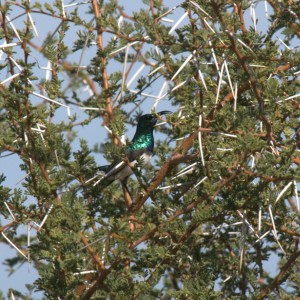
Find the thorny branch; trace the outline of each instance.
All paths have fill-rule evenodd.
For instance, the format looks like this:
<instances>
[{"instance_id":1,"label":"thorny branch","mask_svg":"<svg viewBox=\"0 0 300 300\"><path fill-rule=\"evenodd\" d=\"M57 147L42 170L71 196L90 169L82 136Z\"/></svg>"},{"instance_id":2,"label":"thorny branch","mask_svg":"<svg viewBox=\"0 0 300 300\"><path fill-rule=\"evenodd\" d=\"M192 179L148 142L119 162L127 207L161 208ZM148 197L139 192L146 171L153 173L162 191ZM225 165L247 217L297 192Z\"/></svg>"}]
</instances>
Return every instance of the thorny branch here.
<instances>
[{"instance_id":1,"label":"thorny branch","mask_svg":"<svg viewBox=\"0 0 300 300\"><path fill-rule=\"evenodd\" d=\"M108 91L109 87L108 76L106 67L107 63L107 58L103 56L101 58L101 65L103 81L103 88L105 93L106 99L106 105L107 105L106 109L108 116L108 120L104 123L109 123L113 118L113 114L112 103L111 98ZM103 51L104 50L103 35L103 30L100 26L100 21L98 26L97 24L97 35L96 40L98 48ZM101 16L101 8L99 5L97 0L93 0L92 3L94 12L96 19L96 23L100 20Z\"/></svg>"}]
</instances>

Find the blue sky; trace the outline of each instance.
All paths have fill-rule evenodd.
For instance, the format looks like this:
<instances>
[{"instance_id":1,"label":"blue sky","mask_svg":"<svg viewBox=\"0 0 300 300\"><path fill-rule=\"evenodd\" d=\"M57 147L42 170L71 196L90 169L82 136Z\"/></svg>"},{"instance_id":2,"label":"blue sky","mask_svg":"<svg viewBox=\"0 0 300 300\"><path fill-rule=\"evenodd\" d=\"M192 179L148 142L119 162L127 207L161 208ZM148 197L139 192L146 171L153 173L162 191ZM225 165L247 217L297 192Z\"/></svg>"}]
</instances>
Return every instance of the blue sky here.
<instances>
[{"instance_id":1,"label":"blue sky","mask_svg":"<svg viewBox=\"0 0 300 300\"><path fill-rule=\"evenodd\" d=\"M31 283L36 279L38 275L32 265L29 265L25 260L23 265L13 275L8 276L6 268L3 264L4 260L15 255L15 250L0 242L1 263L0 282L0 288L5 294L10 286L25 293L25 283ZM74 150L78 149L79 141L80 137L86 139L91 147L96 143L103 143L108 133L101 126L102 120L98 119L93 121L86 127L78 126L78 137L72 145ZM20 159L15 155L5 157L1 157L0 173L4 173L6 177L5 185L12 187L21 187L20 181L25 175L19 169ZM58 24L58 20L36 14L31 14L39 34L39 38L35 38L36 44L40 45L49 31L52 32ZM264 4L262 0L255 9L256 17L259 21L256 27L258 31L265 32L268 26ZM143 5L141 1L128 0L118 1L126 7L126 11L130 14L133 10L137 10ZM156 97L162 89L163 81L158 81L155 85L146 92ZM141 108L146 114L150 111L154 104L155 100L149 97L143 104ZM184 14L183 8L177 7L172 15L168 15L167 18L176 21ZM54 118L54 121L66 120L68 117L66 108L61 108ZM83 57L82 66L89 62L89 58L95 53L97 47L91 47ZM157 110L168 109L173 110L166 98L162 98L158 105ZM39 61L40 66L46 67L47 62L37 51L33 51L34 59ZM80 28L75 27L69 32L66 40L70 45L76 38L76 30ZM73 107L71 114L77 114L80 120L84 119L86 116L82 110ZM24 18L21 17L14 20L14 25L20 29L24 28ZM171 8L181 3L183 1L172 0L163 2ZM36 70L38 77L43 78L47 77L47 72L40 69ZM19 233L27 234L27 226L23 225L18 229ZM247 23L251 25L251 10L246 11ZM80 53L78 52L69 58L78 63ZM269 264L270 271L274 272L276 268L273 258ZM11 12L10 18L12 19L20 13L19 8ZM122 68L122 64L110 66L111 72L117 69ZM95 160L100 164L104 163L104 159L99 154ZM128 128L127 134L130 139L133 134L132 128ZM41 102L40 98L33 97L31 102L36 103ZM0 76L0 81L4 80L8 75L3 72ZM88 91L79 91L83 97L87 97ZM132 77L139 68L138 66L132 70ZM11 220L1 220L1 224L4 225ZM86 8L86 4L79 7L83 12ZM66 9L67 13L75 7L70 7ZM127 110L132 109L133 105L128 105ZM38 1L42 4L50 1ZM16 56L18 56L18 48L16 47ZM73 2L65 1L65 5ZM90 14L86 19L92 19ZM38 299L40 294L35 294ZM171 26L175 23L170 23Z\"/></svg>"}]
</instances>

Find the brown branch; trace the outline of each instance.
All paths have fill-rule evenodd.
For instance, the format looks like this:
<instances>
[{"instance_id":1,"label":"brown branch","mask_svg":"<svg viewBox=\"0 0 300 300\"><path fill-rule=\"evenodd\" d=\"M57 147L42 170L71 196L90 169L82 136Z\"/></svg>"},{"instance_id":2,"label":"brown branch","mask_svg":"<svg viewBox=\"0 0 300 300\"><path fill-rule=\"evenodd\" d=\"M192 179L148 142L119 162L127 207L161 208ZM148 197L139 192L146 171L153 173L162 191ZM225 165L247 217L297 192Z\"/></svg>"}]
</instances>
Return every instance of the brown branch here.
<instances>
[{"instance_id":1,"label":"brown branch","mask_svg":"<svg viewBox=\"0 0 300 300\"><path fill-rule=\"evenodd\" d=\"M209 133L211 132L211 128L200 128L190 135L174 152L171 158L162 166L157 174L143 194L141 194L136 198L132 207L131 214L135 215L148 198L152 192L156 189L163 180L175 166L182 162L190 160L190 157L184 155L192 146L194 141L197 137L198 131ZM291 177L278 178L274 178L258 174L247 170L243 170L246 174L253 176L262 178L268 181L290 180ZM216 194L222 187L226 185L234 179L241 171L239 168L226 180L222 181ZM254 134L254 135L265 139L266 135L265 133L258 134ZM243 132L234 132L240 134L246 134Z\"/></svg>"},{"instance_id":2,"label":"brown branch","mask_svg":"<svg viewBox=\"0 0 300 300\"><path fill-rule=\"evenodd\" d=\"M283 9L283 8L278 6L278 1L270 0L267 1L273 9L277 16L278 20L280 20L282 15L282 12L285 10L287 10L287 8ZM295 32L295 33L299 38L300 36L300 28L299 24L291 21L286 24Z\"/></svg>"},{"instance_id":3,"label":"brown branch","mask_svg":"<svg viewBox=\"0 0 300 300\"><path fill-rule=\"evenodd\" d=\"M130 20L134 20L134 17L130 16L124 12L124 11L120 5L117 5L116 7L118 10L121 16L123 16L123 17L128 19Z\"/></svg>"},{"instance_id":4,"label":"brown branch","mask_svg":"<svg viewBox=\"0 0 300 300\"><path fill-rule=\"evenodd\" d=\"M234 99L234 93L230 92L218 103L216 107L212 108L210 112L208 113L207 118L208 121L213 119L215 112L221 110L226 104ZM238 87L237 94L240 94L250 89L250 84L247 82Z\"/></svg>"},{"instance_id":5,"label":"brown branch","mask_svg":"<svg viewBox=\"0 0 300 300\"><path fill-rule=\"evenodd\" d=\"M12 19L10 20L13 21L28 13L33 13L42 14L47 16L52 17L56 19L59 19L63 21L73 22L73 20L62 16L53 14L42 10L36 10L28 9L23 5L14 1L6 1L6 4L12 5L16 6L25 10L25 12L20 14Z\"/></svg>"},{"instance_id":6,"label":"brown branch","mask_svg":"<svg viewBox=\"0 0 300 300\"><path fill-rule=\"evenodd\" d=\"M215 111L221 110L225 105L234 99L234 94L231 92L230 91L217 105L217 106L212 109L208 114L207 119L209 120L213 119L213 118ZM274 72L273 71L273 75L275 75L281 72L284 72L294 67L295 65L290 62L287 63L276 68ZM249 82L246 82L238 87L237 93L238 95L250 89L250 87L251 87Z\"/></svg>"},{"instance_id":7,"label":"brown branch","mask_svg":"<svg viewBox=\"0 0 300 300\"><path fill-rule=\"evenodd\" d=\"M285 233L291 236L298 237L300 237L300 233L296 231L291 230L284 226L282 226L275 229L279 232ZM274 228L272 223L264 222L264 224L268 226L271 230L272 229Z\"/></svg>"},{"instance_id":8,"label":"brown branch","mask_svg":"<svg viewBox=\"0 0 300 300\"><path fill-rule=\"evenodd\" d=\"M15 220L5 225L0 227L0 232L4 231L5 229L15 225L19 223Z\"/></svg>"},{"instance_id":9,"label":"brown branch","mask_svg":"<svg viewBox=\"0 0 300 300\"><path fill-rule=\"evenodd\" d=\"M257 173L254 172L249 170L244 169L241 171L246 174L252 176L250 177L260 178L268 182L288 181L290 181L294 179L295 178L291 176L283 177L272 177Z\"/></svg>"},{"instance_id":10,"label":"brown branch","mask_svg":"<svg viewBox=\"0 0 300 300\"><path fill-rule=\"evenodd\" d=\"M295 214L299 216L298 217L300 216L300 210L299 212L297 206L295 202L292 198L288 198L288 201L290 205L294 211Z\"/></svg>"},{"instance_id":11,"label":"brown branch","mask_svg":"<svg viewBox=\"0 0 300 300\"><path fill-rule=\"evenodd\" d=\"M273 74L275 75L281 72L284 72L288 70L293 67L295 66L290 62L285 63L287 64L278 67Z\"/></svg>"},{"instance_id":12,"label":"brown branch","mask_svg":"<svg viewBox=\"0 0 300 300\"><path fill-rule=\"evenodd\" d=\"M259 272L259 277L258 281L260 286L260 290L262 290L263 289L264 279L263 259L262 251L262 247L261 243L257 243L253 245L256 251L256 255L257 257L256 262L258 266Z\"/></svg>"},{"instance_id":13,"label":"brown branch","mask_svg":"<svg viewBox=\"0 0 300 300\"><path fill-rule=\"evenodd\" d=\"M298 165L300 165L300 157L299 157L295 156L297 157L292 157L293 162L297 164Z\"/></svg>"},{"instance_id":14,"label":"brown branch","mask_svg":"<svg viewBox=\"0 0 300 300\"><path fill-rule=\"evenodd\" d=\"M5 12L1 12L1 18L2 20L1 25L5 38L6 43L9 44L10 42L10 37L7 29L6 22L6 16ZM10 67L10 71L11 75L13 75L15 74L14 70L14 66L13 62L9 59L8 58L8 63Z\"/></svg>"},{"instance_id":15,"label":"brown branch","mask_svg":"<svg viewBox=\"0 0 300 300\"><path fill-rule=\"evenodd\" d=\"M96 291L103 283L103 282L113 269L114 270L122 261L123 263L124 259L116 259L114 263L111 265L109 269L102 270L92 285L86 292L81 299L83 300L87 300L91 298Z\"/></svg>"},{"instance_id":16,"label":"brown branch","mask_svg":"<svg viewBox=\"0 0 300 300\"><path fill-rule=\"evenodd\" d=\"M133 249L143 242L144 242L154 236L154 235L158 230L162 228L181 215L182 215L189 212L193 209L198 205L203 202L203 199L204 198L200 197L185 207L185 208L178 210L164 222L158 225L154 228L139 238L139 239L132 243L130 249Z\"/></svg>"},{"instance_id":17,"label":"brown branch","mask_svg":"<svg viewBox=\"0 0 300 300\"><path fill-rule=\"evenodd\" d=\"M264 107L264 101L262 96L262 92L258 85L260 85L259 84L255 76L253 76L254 73L250 66L247 64L244 56L238 49L234 38L231 33L228 32L228 37L231 42L231 48L236 55L240 62L240 64L249 78L250 84L253 92L259 104L261 111L263 111Z\"/></svg>"},{"instance_id":18,"label":"brown branch","mask_svg":"<svg viewBox=\"0 0 300 300\"><path fill-rule=\"evenodd\" d=\"M185 155L188 150L192 147L194 141L197 137L198 132L196 131L189 136L174 152L172 156L160 169L144 193L139 195L135 200L131 212L134 216L136 214L149 197L152 192L159 186L165 177L174 167L180 163L190 160L190 156Z\"/></svg>"},{"instance_id":19,"label":"brown branch","mask_svg":"<svg viewBox=\"0 0 300 300\"><path fill-rule=\"evenodd\" d=\"M61 66L67 71L71 72L72 73L76 76L85 80L89 87L93 92L96 96L98 93L98 92L96 88L95 83L90 77L86 75L84 76L78 76L81 74L77 72L78 68L78 66L73 66L68 63L69 62L64 61L60 61Z\"/></svg>"},{"instance_id":20,"label":"brown branch","mask_svg":"<svg viewBox=\"0 0 300 300\"><path fill-rule=\"evenodd\" d=\"M240 19L242 33L243 31L244 35L247 31L246 24L245 26L244 13L242 8L242 4L240 3L236 3L238 4L234 4L237 9L237 13Z\"/></svg>"},{"instance_id":21,"label":"brown branch","mask_svg":"<svg viewBox=\"0 0 300 300\"><path fill-rule=\"evenodd\" d=\"M102 28L102 32L110 33L111 34L118 37L131 43L132 42L148 42L150 41L143 37L130 37L119 32L111 30L112 29Z\"/></svg>"},{"instance_id":22,"label":"brown branch","mask_svg":"<svg viewBox=\"0 0 300 300\"><path fill-rule=\"evenodd\" d=\"M125 204L128 210L132 205L132 198L126 184L127 183L121 182L123 193L123 195L125 200Z\"/></svg>"},{"instance_id":23,"label":"brown branch","mask_svg":"<svg viewBox=\"0 0 300 300\"><path fill-rule=\"evenodd\" d=\"M155 17L154 5L153 0L150 0L150 9L153 21L154 34L156 39L157 44L158 43L161 43L161 40L160 35L157 30L157 27L158 21Z\"/></svg>"},{"instance_id":24,"label":"brown branch","mask_svg":"<svg viewBox=\"0 0 300 300\"><path fill-rule=\"evenodd\" d=\"M262 290L257 298L257 300L261 300L268 296L273 290L280 286L281 283L285 280L288 275L286 274L290 269L300 255L300 251L295 251L290 257L285 264L281 267L279 272L270 285Z\"/></svg>"},{"instance_id":25,"label":"brown branch","mask_svg":"<svg viewBox=\"0 0 300 300\"><path fill-rule=\"evenodd\" d=\"M105 271L106 269L103 263L99 257L94 251L87 240L83 232L80 232L80 234L81 240L92 257L96 264L100 269L101 271Z\"/></svg>"},{"instance_id":26,"label":"brown branch","mask_svg":"<svg viewBox=\"0 0 300 300\"><path fill-rule=\"evenodd\" d=\"M262 96L262 92L259 86L258 87L259 84L255 76L253 76L254 73L250 66L246 63L246 58L239 50L236 44L234 36L234 33L233 33L226 29L226 23L223 18L222 14L220 12L220 8L217 4L213 2L212 5L215 10L216 14L219 19L222 26L224 28L231 43L231 48L232 50L235 54L239 61L241 66L247 75L248 75L251 87L254 94L259 104L261 112L264 108L264 101Z\"/></svg>"},{"instance_id":27,"label":"brown branch","mask_svg":"<svg viewBox=\"0 0 300 300\"><path fill-rule=\"evenodd\" d=\"M240 174L241 174L241 169L239 168L237 169L236 169L234 173L229 176L228 178L222 179L213 195L211 196L210 197L210 201L213 202L215 198L219 193L222 189L224 187L229 185L233 180L234 179Z\"/></svg>"},{"instance_id":28,"label":"brown branch","mask_svg":"<svg viewBox=\"0 0 300 300\"><path fill-rule=\"evenodd\" d=\"M103 88L105 93L106 101L106 109L108 117L108 120L103 120L106 122L104 123L109 123L113 118L113 111L111 103L111 98L109 94L109 87L108 76L106 67L107 63L107 58L103 56L102 58L101 56L101 66L103 82ZM100 50L104 51L103 33L103 29L98 26L97 27L97 34L96 41L97 45ZM93 0L92 3L94 13L96 18L96 23L101 17L101 10L100 8L97 0Z\"/></svg>"}]
</instances>

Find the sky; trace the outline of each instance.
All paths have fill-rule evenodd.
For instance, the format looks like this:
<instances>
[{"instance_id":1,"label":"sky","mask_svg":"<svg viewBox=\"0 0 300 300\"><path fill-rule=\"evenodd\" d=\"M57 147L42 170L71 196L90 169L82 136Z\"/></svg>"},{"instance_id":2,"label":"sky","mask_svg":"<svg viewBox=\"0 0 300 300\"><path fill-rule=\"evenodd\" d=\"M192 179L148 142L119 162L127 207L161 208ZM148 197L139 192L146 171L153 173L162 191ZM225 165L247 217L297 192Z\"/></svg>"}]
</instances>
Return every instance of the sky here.
<instances>
[{"instance_id":1,"label":"sky","mask_svg":"<svg viewBox=\"0 0 300 300\"><path fill-rule=\"evenodd\" d=\"M5 259L14 257L17 251L4 243L0 243L0 290L5 296L10 287L20 291L26 295L27 291L26 284L31 284L38 278L38 274L34 267L24 259L24 263L20 266L16 272L9 276L7 266L4 265ZM15 155L5 157L5 153L1 154L0 173L4 173L6 177L5 185L12 188L22 188L21 184L23 179L26 174L20 171L19 167L21 160ZM96 142L104 142L107 136L107 132L101 126L102 120L98 119L92 121L88 127L77 127L78 137L72 144L72 149L75 151L79 149L79 139L83 138L87 140L90 147L93 147ZM58 20L38 14L31 14L39 36L34 38L34 41L37 45L41 45L43 40L49 32L53 32L59 23ZM24 28L24 24L25 16L21 17L22 10L15 7L11 12L9 16L13 23L16 29L20 29ZM119 3L126 6L126 11L131 14L134 9L142 6L141 0L137 6L136 1L119 1ZM66 120L68 117L67 109L61 107L55 115L53 120L58 123L62 120ZM38 61L40 67L47 67L47 61L36 51L32 52L33 58L31 59ZM79 28L74 28L67 34L66 41L70 46L76 40L77 36L76 32ZM83 57L81 65L85 65L94 54L96 50L96 46L90 48ZM145 113L150 112L155 100L150 98L145 101L142 108ZM79 120L86 119L86 114L81 110L73 107L71 114L75 114L79 116ZM36 74L41 78L47 78L47 71L36 68ZM22 225L18 227L17 234L27 234L27 225ZM73 59L73 61L78 63L80 59L80 53L79 51L67 59ZM100 164L105 164L104 158L99 154L96 158L96 162ZM162 99L157 109L165 109L167 102ZM128 138L132 138L134 129L129 127L127 132ZM37 104L43 101L37 97L32 97L32 103ZM42 292L37 292L33 294L35 300L42 297ZM10 76L2 72L0 75L0 81L4 80ZM173 1L164 1L168 4L175 5L181 2L172 0ZM83 13L87 8L87 4L78 6ZM0 216L2 226L12 220L5 220ZM120 64L111 67L111 72L120 68ZM84 99L89 91L79 91ZM65 9L67 13L76 7L71 6ZM73 1L64 1L65 5L76 3ZM149 93L156 93L153 86ZM16 53L15 58L18 58L18 50L15 46ZM51 1L39 1L42 5L46 2L50 3ZM34 230L31 230L31 236L35 235ZM87 20L92 19L91 15L88 15ZM132 73L137 71L133 68ZM5 41L0 41L0 45ZM76 1L83 3L84 1ZM5 59L4 55L1 59ZM129 109L134 108L129 106Z\"/></svg>"},{"instance_id":2,"label":"sky","mask_svg":"<svg viewBox=\"0 0 300 300\"><path fill-rule=\"evenodd\" d=\"M25 293L26 292L25 283L32 283L37 279L38 275L33 266L24 261L24 263L16 272L9 276L7 272L6 267L3 263L7 258L14 257L16 250L0 242L0 290L6 295L8 289L12 287ZM20 159L15 155L5 157L1 156L0 173L4 173L6 177L5 185L12 187L21 187L21 181L24 175L19 169ZM86 139L92 148L96 142L104 142L107 136L107 132L101 126L102 120L98 119L91 122L88 127L78 127L78 137L72 145L74 152L79 146L79 138L81 137ZM40 45L44 39L48 32L53 32L58 24L58 20L36 14L32 14L39 36L35 38L36 44ZM260 1L255 9L256 17L259 21L257 24L257 31L264 32L268 26L264 1ZM142 1L128 0L118 1L125 6L126 10L129 14L143 5ZM18 9L11 11L10 16L16 28L20 29L24 28L24 18L17 16L22 12ZM160 81L147 91L150 94L155 96L165 94L167 87L163 87L163 81ZM184 13L182 8L178 7L169 15L166 18L173 21L170 26L176 23ZM150 112L156 100L149 96L142 106L143 111L146 113ZM54 121L58 122L64 120L68 117L68 110L62 107L55 116ZM33 51L34 59L38 61L41 67L47 67L47 62L37 51ZM166 98L162 98L157 107L157 111L164 109L172 110ZM70 45L76 38L76 30L80 28L74 27L68 34L66 41ZM86 63L96 50L95 45L83 56L82 65ZM175 7L183 1L174 0L164 1L164 3L171 8ZM86 116L82 110L74 108L70 114L76 113L82 121ZM46 77L48 73L44 70L38 69L36 71L39 77ZM270 271L273 272L276 270L273 257L269 262ZM77 63L80 59L80 53L78 52L70 57ZM20 233L27 234L27 226L24 225L18 229ZM251 24L251 10L249 9L246 13L248 24ZM98 155L96 158L97 163L101 164L105 162L102 156ZM133 129L129 127L126 134L130 139L133 134ZM2 81L10 75L3 72L0 76L0 81ZM37 104L42 101L37 97L33 97L32 102ZM89 94L88 90L78 92L84 97ZM121 65L115 65L110 68L113 71L122 67ZM87 3L79 6L80 10L85 11ZM131 79L138 70L138 67L132 70ZM4 225L11 221L1 219L1 224ZM65 8L67 13L75 7L70 6ZM132 86L133 88L137 80L142 73L142 71L133 82ZM39 299L42 293L35 293L35 299ZM64 0L65 5L76 3ZM53 1L39 1L41 4ZM128 106L131 110L134 106ZM0 40L0 45L4 42ZM91 15L87 18L91 19ZM83 3L84 1L77 1Z\"/></svg>"}]
</instances>

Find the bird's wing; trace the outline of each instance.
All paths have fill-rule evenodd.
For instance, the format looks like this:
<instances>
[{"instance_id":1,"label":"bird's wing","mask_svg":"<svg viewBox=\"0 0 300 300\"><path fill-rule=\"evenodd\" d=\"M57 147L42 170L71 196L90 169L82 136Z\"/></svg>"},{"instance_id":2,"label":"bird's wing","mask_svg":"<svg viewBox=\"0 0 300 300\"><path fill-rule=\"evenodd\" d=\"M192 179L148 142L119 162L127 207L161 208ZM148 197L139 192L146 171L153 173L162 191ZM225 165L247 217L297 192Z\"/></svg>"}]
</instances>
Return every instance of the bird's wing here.
<instances>
[{"instance_id":1,"label":"bird's wing","mask_svg":"<svg viewBox=\"0 0 300 300\"><path fill-rule=\"evenodd\" d=\"M102 165L104 166L97 167L97 171L103 172L106 173L109 171L110 165Z\"/></svg>"},{"instance_id":2,"label":"bird's wing","mask_svg":"<svg viewBox=\"0 0 300 300\"><path fill-rule=\"evenodd\" d=\"M142 148L142 149L127 151L126 152L127 157L130 163L137 161L137 160L143 156L143 154L150 152L146 149L148 148Z\"/></svg>"},{"instance_id":3,"label":"bird's wing","mask_svg":"<svg viewBox=\"0 0 300 300\"><path fill-rule=\"evenodd\" d=\"M94 185L98 185L101 181L101 186L107 186L117 179L123 180L127 178L132 172L131 167L133 167L139 158L141 157L144 159L145 163L149 160L151 156L151 152L150 152L145 148L141 149L135 150L130 150L126 151L126 154L128 159L130 163L130 166L128 166L127 162L121 159L117 159L112 163L109 165L99 166L98 170L103 173L102 176Z\"/></svg>"},{"instance_id":4,"label":"bird's wing","mask_svg":"<svg viewBox=\"0 0 300 300\"><path fill-rule=\"evenodd\" d=\"M122 173L124 169L125 171L126 166L128 167L126 163L122 160L118 159L119 160L115 160L112 164L108 165L101 166L97 168L98 170L97 175L90 179L89 181L93 180L98 177L100 177L100 179L96 181L93 185L94 186L99 186L104 187L110 185L113 181L117 179L121 172Z\"/></svg>"},{"instance_id":5,"label":"bird's wing","mask_svg":"<svg viewBox=\"0 0 300 300\"><path fill-rule=\"evenodd\" d=\"M105 173L104 177L108 177L113 176L117 174L123 170L127 165L125 161L118 159L119 160L115 160L111 165L100 167Z\"/></svg>"},{"instance_id":6,"label":"bird's wing","mask_svg":"<svg viewBox=\"0 0 300 300\"><path fill-rule=\"evenodd\" d=\"M99 170L105 172L105 177L106 177L117 174L119 172L124 168L128 165L127 164L124 160L120 159L117 159L109 165L107 165L99 167ZM125 152L128 159L130 163L134 163L138 158L142 156L143 153L145 153L146 149L138 149L140 150L135 150L127 151Z\"/></svg>"},{"instance_id":7,"label":"bird's wing","mask_svg":"<svg viewBox=\"0 0 300 300\"><path fill-rule=\"evenodd\" d=\"M124 168L128 167L127 163L124 160L120 159L116 159L112 164L99 167L99 170L105 173L103 178L108 178L108 177L112 178L112 182L113 181L115 176L116 178L118 174L124 170ZM139 157L140 157L145 153L146 149L138 149L140 150L136 150L126 151L126 155L130 163L131 167L133 167Z\"/></svg>"}]
</instances>

